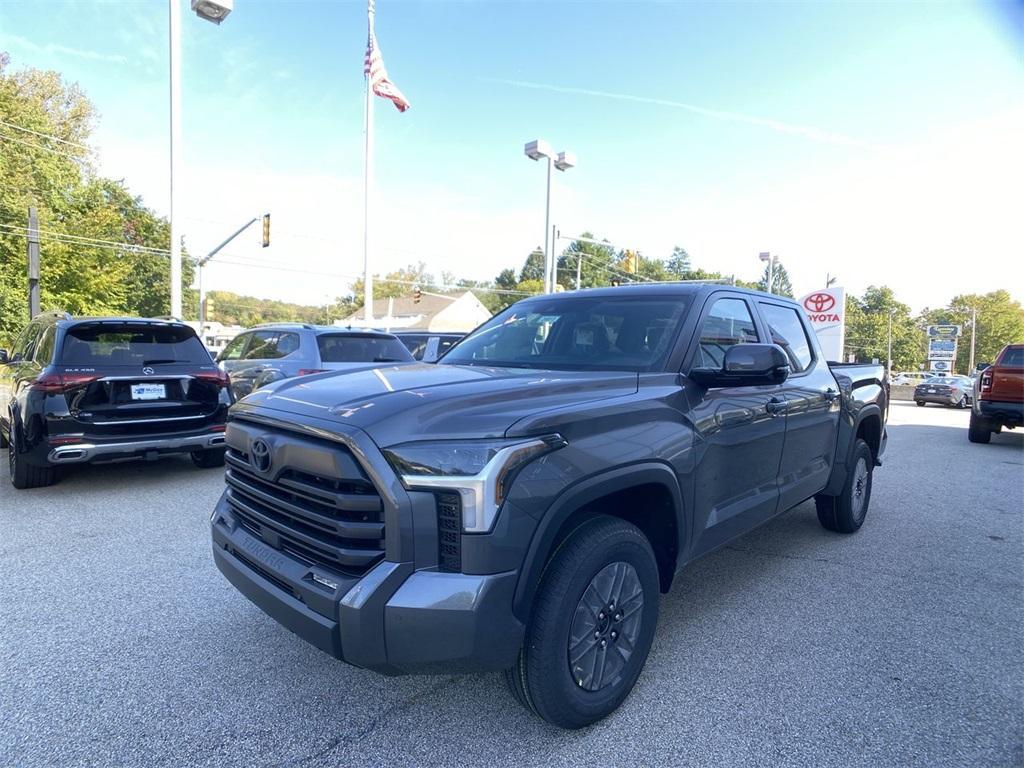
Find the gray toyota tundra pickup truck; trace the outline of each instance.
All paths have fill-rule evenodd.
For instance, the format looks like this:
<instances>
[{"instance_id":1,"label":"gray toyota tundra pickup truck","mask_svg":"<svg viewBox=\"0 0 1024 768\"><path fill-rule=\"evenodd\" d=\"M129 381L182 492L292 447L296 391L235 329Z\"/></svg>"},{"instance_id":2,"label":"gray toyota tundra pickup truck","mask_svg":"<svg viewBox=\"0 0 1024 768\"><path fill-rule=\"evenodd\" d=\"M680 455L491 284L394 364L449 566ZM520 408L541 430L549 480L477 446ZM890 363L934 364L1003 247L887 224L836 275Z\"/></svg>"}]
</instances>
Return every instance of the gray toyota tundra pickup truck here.
<instances>
[{"instance_id":1,"label":"gray toyota tundra pickup truck","mask_svg":"<svg viewBox=\"0 0 1024 768\"><path fill-rule=\"evenodd\" d=\"M655 284L540 296L521 301L494 317L453 348L440 362L320 374L273 383L242 400L231 409L226 435L226 488L211 518L214 562L232 584L278 622L337 659L386 674L503 670L516 699L543 718L565 728L579 728L610 714L626 698L642 670L654 635L660 596L686 564L811 498L826 530L849 534L861 528L869 505L873 475L886 446L887 387L882 366L828 364L799 305L781 297L717 285Z\"/></svg>"}]
</instances>

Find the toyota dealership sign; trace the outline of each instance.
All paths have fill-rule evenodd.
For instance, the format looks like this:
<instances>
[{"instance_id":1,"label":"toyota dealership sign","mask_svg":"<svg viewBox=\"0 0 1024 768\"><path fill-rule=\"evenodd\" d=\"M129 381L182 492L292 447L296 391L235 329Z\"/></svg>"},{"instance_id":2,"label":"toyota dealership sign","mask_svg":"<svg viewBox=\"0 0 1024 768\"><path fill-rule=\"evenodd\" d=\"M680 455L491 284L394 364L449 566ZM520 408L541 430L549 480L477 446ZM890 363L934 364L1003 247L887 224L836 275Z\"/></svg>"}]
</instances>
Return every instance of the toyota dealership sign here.
<instances>
[{"instance_id":1,"label":"toyota dealership sign","mask_svg":"<svg viewBox=\"0 0 1024 768\"><path fill-rule=\"evenodd\" d=\"M815 291L798 299L814 329L826 360L837 362L842 361L845 335L845 291L841 286Z\"/></svg>"}]
</instances>

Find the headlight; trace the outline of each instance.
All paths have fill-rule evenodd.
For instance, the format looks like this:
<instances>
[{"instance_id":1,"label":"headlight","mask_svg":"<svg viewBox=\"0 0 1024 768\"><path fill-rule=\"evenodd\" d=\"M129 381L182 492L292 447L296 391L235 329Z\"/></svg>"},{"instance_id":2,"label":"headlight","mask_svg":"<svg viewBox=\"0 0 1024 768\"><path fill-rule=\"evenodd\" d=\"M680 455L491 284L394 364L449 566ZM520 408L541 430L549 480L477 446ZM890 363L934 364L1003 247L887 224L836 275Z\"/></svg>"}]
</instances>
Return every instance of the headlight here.
<instances>
[{"instance_id":1,"label":"headlight","mask_svg":"<svg viewBox=\"0 0 1024 768\"><path fill-rule=\"evenodd\" d=\"M384 450L384 454L399 475L405 488L428 490L443 489L459 493L462 501L463 531L471 533L486 533L491 529L517 470L539 456L565 446L566 442L560 435L550 435L538 438L523 438L507 440L453 441L402 444Z\"/></svg>"}]
</instances>

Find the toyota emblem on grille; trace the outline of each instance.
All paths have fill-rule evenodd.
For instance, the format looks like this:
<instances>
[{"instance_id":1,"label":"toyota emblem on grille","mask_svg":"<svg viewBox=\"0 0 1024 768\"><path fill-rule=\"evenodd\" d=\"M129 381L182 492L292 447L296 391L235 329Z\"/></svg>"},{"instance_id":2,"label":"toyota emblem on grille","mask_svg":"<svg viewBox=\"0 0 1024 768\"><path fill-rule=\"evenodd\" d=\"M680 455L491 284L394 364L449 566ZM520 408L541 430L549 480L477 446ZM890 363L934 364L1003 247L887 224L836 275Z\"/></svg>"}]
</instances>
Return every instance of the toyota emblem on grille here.
<instances>
[{"instance_id":1,"label":"toyota emblem on grille","mask_svg":"<svg viewBox=\"0 0 1024 768\"><path fill-rule=\"evenodd\" d=\"M250 463L257 471L265 473L270 469L272 462L270 446L263 439L257 439L251 444L250 459Z\"/></svg>"},{"instance_id":2,"label":"toyota emblem on grille","mask_svg":"<svg viewBox=\"0 0 1024 768\"><path fill-rule=\"evenodd\" d=\"M156 372L155 371L152 367L147 366L142 368L142 372L147 375L152 375Z\"/></svg>"}]
</instances>

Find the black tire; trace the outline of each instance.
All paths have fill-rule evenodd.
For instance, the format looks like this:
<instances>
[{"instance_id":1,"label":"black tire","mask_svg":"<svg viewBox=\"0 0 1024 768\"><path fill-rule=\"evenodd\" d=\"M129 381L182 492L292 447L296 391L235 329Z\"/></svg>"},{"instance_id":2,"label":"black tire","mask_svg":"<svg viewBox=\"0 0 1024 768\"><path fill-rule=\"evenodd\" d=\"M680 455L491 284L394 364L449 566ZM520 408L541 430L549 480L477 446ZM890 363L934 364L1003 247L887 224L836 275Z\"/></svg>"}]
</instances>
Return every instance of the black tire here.
<instances>
[{"instance_id":1,"label":"black tire","mask_svg":"<svg viewBox=\"0 0 1024 768\"><path fill-rule=\"evenodd\" d=\"M8 448L8 440L6 435L3 430L2 426L0 426L0 449Z\"/></svg>"},{"instance_id":2,"label":"black tire","mask_svg":"<svg viewBox=\"0 0 1024 768\"><path fill-rule=\"evenodd\" d=\"M204 468L213 468L225 466L225 453L226 449L222 448L215 449L207 449L192 451L191 456L193 462L197 467Z\"/></svg>"},{"instance_id":3,"label":"black tire","mask_svg":"<svg viewBox=\"0 0 1024 768\"><path fill-rule=\"evenodd\" d=\"M979 417L972 411L970 418L968 433L968 438L970 442L975 443L986 444L990 443L991 436L992 432L990 423L986 419Z\"/></svg>"},{"instance_id":4,"label":"black tire","mask_svg":"<svg viewBox=\"0 0 1024 768\"><path fill-rule=\"evenodd\" d=\"M12 420L10 424L10 434L8 444L8 457L11 483L17 489L30 489L48 486L53 484L56 478L56 469L48 466L43 467L28 463L20 454L18 447L20 441L16 426Z\"/></svg>"},{"instance_id":5,"label":"black tire","mask_svg":"<svg viewBox=\"0 0 1024 768\"><path fill-rule=\"evenodd\" d=\"M962 410L967 407L968 403L967 396L963 395L959 402L956 405L957 408Z\"/></svg>"},{"instance_id":6,"label":"black tire","mask_svg":"<svg viewBox=\"0 0 1024 768\"><path fill-rule=\"evenodd\" d=\"M874 458L870 448L864 440L857 439L846 481L839 495L835 496L817 495L815 499L818 518L822 526L828 530L843 533L853 533L860 529L865 519L870 501L874 463Z\"/></svg>"},{"instance_id":7,"label":"black tire","mask_svg":"<svg viewBox=\"0 0 1024 768\"><path fill-rule=\"evenodd\" d=\"M658 566L649 541L637 527L617 518L601 516L584 523L565 540L548 563L537 594L523 646L513 667L504 673L515 698L546 721L563 728L575 729L587 726L611 714L625 700L639 676L649 652L657 620L659 593ZM569 665L572 651L579 653L574 666ZM615 601L630 607L616 612Z\"/></svg>"},{"instance_id":8,"label":"black tire","mask_svg":"<svg viewBox=\"0 0 1024 768\"><path fill-rule=\"evenodd\" d=\"M927 404L923 401L915 401L916 405L920 407L922 407L926 405Z\"/></svg>"}]
</instances>

